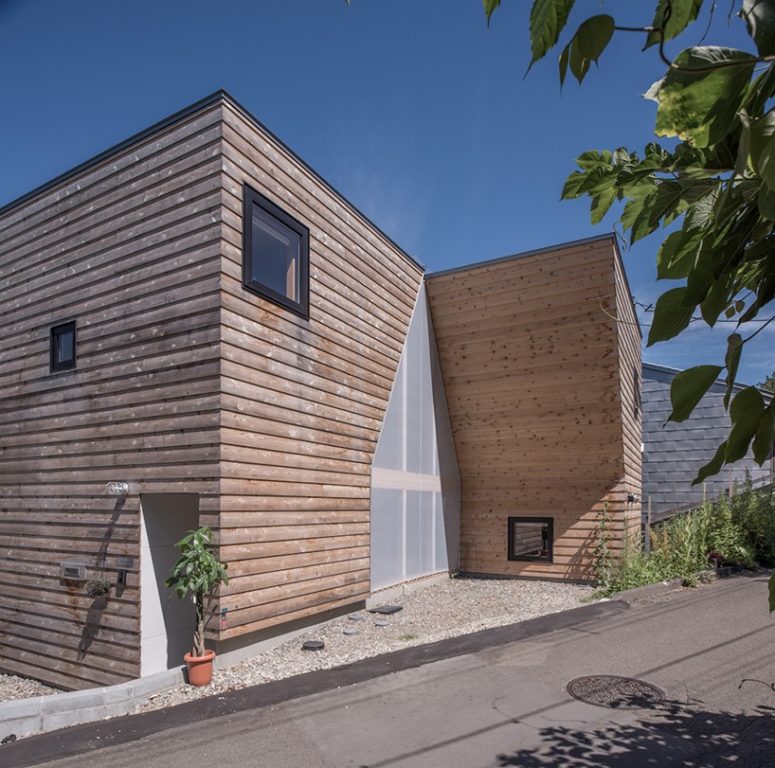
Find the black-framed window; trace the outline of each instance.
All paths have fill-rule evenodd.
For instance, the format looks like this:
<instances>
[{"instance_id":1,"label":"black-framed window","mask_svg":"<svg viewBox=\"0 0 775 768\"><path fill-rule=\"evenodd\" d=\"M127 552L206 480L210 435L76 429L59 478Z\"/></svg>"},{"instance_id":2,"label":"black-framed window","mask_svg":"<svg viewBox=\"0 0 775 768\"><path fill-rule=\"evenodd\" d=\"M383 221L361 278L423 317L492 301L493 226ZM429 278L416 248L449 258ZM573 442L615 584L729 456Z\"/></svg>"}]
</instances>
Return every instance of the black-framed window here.
<instances>
[{"instance_id":1,"label":"black-framed window","mask_svg":"<svg viewBox=\"0 0 775 768\"><path fill-rule=\"evenodd\" d=\"M50 335L50 368L51 372L73 369L76 365L76 324L74 320L51 327Z\"/></svg>"},{"instance_id":2,"label":"black-framed window","mask_svg":"<svg viewBox=\"0 0 775 768\"><path fill-rule=\"evenodd\" d=\"M244 197L243 220L243 283L246 288L306 318L309 316L309 229L245 183L243 189Z\"/></svg>"},{"instance_id":3,"label":"black-framed window","mask_svg":"<svg viewBox=\"0 0 775 768\"><path fill-rule=\"evenodd\" d=\"M553 562L553 519L548 517L508 517L508 559L519 561L538 561Z\"/></svg>"}]
</instances>

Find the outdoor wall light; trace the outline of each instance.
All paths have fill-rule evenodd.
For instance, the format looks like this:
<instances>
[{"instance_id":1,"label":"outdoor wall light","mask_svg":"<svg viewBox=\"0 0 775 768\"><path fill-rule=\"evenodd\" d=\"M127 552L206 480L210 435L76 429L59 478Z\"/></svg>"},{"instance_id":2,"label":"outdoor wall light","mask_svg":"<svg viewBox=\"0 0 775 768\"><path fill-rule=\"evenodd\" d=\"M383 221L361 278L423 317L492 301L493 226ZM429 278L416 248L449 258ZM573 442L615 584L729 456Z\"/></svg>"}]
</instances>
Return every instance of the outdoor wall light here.
<instances>
[{"instance_id":1,"label":"outdoor wall light","mask_svg":"<svg viewBox=\"0 0 775 768\"><path fill-rule=\"evenodd\" d=\"M124 496L128 494L130 489L129 483L125 481L114 481L106 483L105 490L107 495L116 496Z\"/></svg>"}]
</instances>

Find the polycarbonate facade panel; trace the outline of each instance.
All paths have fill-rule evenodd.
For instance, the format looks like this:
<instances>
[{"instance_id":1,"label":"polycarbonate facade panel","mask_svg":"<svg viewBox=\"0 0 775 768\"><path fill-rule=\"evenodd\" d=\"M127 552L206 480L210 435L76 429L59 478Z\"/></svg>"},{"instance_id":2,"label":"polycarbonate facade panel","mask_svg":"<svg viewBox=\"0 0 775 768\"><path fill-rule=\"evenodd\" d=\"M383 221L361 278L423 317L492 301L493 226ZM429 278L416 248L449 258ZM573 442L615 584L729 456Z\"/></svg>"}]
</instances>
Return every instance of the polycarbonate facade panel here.
<instances>
[{"instance_id":1,"label":"polycarbonate facade panel","mask_svg":"<svg viewBox=\"0 0 775 768\"><path fill-rule=\"evenodd\" d=\"M459 522L459 483L452 439L438 366L424 286L420 290L381 433L372 468L371 539L371 569L372 591L425 575L456 569L458 560Z\"/></svg>"}]
</instances>

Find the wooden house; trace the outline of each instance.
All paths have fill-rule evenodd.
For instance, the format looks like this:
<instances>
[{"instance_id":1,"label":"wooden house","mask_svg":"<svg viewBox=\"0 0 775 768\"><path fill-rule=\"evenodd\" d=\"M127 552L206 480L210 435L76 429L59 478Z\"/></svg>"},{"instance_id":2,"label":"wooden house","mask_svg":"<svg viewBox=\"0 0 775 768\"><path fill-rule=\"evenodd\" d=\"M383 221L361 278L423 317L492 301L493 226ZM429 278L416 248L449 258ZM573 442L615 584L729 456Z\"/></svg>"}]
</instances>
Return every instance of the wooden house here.
<instances>
[{"instance_id":1,"label":"wooden house","mask_svg":"<svg viewBox=\"0 0 775 768\"><path fill-rule=\"evenodd\" d=\"M602 513L608 510L613 551L619 550L626 534L638 527L641 466L640 332L615 237L608 235L430 275L426 281L460 477L461 503L460 570L469 573L590 580L596 533Z\"/></svg>"},{"instance_id":2,"label":"wooden house","mask_svg":"<svg viewBox=\"0 0 775 768\"><path fill-rule=\"evenodd\" d=\"M197 524L211 525L230 575L208 633L224 659L267 637L360 605L374 590L423 575L451 571L589 579L589 543L595 516L607 502L620 535L629 520L627 493L639 493L639 413L632 371L640 369L637 331L614 318L635 319L612 236L424 278L423 269L222 90L0 209L0 643L0 669L70 689L111 684L176 666L191 637L191 607L170 597L163 583L176 554L173 543Z\"/></svg>"}]
</instances>

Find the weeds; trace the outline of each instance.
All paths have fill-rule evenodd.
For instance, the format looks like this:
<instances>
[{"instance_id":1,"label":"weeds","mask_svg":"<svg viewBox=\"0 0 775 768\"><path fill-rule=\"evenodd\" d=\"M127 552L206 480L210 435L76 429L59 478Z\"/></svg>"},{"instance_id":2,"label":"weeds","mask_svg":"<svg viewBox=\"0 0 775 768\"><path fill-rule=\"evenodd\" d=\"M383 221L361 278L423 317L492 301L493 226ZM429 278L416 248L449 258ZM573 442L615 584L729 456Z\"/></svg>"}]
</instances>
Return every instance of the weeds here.
<instances>
[{"instance_id":1,"label":"weeds","mask_svg":"<svg viewBox=\"0 0 775 768\"><path fill-rule=\"evenodd\" d=\"M711 565L775 566L775 501L771 490L755 492L748 477L742 490L730 500L725 496L713 502L706 502L696 509L677 516L651 529L651 552L643 552L639 535L628 539L618 560L611 559L607 547L607 514L598 522L598 537L594 555L597 582L602 588L600 594L606 595L643 585L680 577L686 584L695 585L701 580L699 574ZM601 558L600 574L603 578L598 577L598 553L604 551L607 556ZM601 549L600 541L605 541L605 548Z\"/></svg>"}]
</instances>

